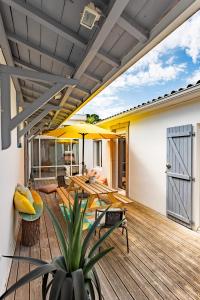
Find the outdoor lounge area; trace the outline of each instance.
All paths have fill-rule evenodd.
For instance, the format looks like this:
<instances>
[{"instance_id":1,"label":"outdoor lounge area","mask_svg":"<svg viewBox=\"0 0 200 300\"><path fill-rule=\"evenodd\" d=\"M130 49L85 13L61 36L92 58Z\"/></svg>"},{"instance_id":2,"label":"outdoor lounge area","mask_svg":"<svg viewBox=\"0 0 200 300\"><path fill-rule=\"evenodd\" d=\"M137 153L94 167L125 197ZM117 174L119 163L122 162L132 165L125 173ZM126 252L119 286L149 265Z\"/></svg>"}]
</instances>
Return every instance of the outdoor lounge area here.
<instances>
[{"instance_id":1,"label":"outdoor lounge area","mask_svg":"<svg viewBox=\"0 0 200 300\"><path fill-rule=\"evenodd\" d=\"M137 299L175 299L199 299L200 291L199 273L200 269L199 259L200 243L200 238L199 234L177 224L156 212L136 202L128 205L128 212L127 216L129 231L129 238L130 254L126 253L126 243L119 229L114 232L105 244L107 246L114 246L115 248L107 257L103 258L96 268L101 282L103 299L118 299L122 300ZM16 248L15 255L29 256L46 260L50 260L54 257L60 255L59 246L53 227L46 212L41 219L41 230L40 241L32 247L25 247L20 244L20 234L19 234ZM25 300L41 299L41 280L35 280L19 289L12 295L6 298L10 300L27 299ZM12 265L8 283L8 287L25 274L32 268L26 263L14 261ZM57 204L59 200L54 198L54 195L48 196L41 194L56 214L63 225L63 219ZM45 184L52 183L56 181L46 181Z\"/></svg>"},{"instance_id":2,"label":"outdoor lounge area","mask_svg":"<svg viewBox=\"0 0 200 300\"><path fill-rule=\"evenodd\" d=\"M0 0L0 300L196 300L200 300L200 68L200 0Z\"/></svg>"}]
</instances>

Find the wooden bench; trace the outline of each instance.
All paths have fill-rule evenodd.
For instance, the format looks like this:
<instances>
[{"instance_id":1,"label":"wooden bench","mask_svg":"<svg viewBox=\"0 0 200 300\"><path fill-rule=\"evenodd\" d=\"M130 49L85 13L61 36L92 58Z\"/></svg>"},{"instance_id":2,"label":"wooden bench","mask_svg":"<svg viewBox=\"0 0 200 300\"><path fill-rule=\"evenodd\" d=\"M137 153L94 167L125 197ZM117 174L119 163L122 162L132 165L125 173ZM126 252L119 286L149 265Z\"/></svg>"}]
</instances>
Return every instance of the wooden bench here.
<instances>
[{"instance_id":1,"label":"wooden bench","mask_svg":"<svg viewBox=\"0 0 200 300\"><path fill-rule=\"evenodd\" d=\"M68 191L63 187L59 187L58 189L57 187L57 192L60 197L62 201L68 209L69 205L69 202L73 208L74 203L74 199L72 195L71 195L69 191ZM86 212L92 212L97 210L95 209L103 208L101 209L105 209L110 205L104 205L100 206L96 206L89 208L86 209Z\"/></svg>"},{"instance_id":2,"label":"wooden bench","mask_svg":"<svg viewBox=\"0 0 200 300\"><path fill-rule=\"evenodd\" d=\"M69 207L69 203L70 203L72 207L74 204L74 199L72 195L63 187L60 187L56 189L56 190L62 201L65 205L67 207Z\"/></svg>"},{"instance_id":3,"label":"wooden bench","mask_svg":"<svg viewBox=\"0 0 200 300\"><path fill-rule=\"evenodd\" d=\"M125 196L118 193L115 193L114 195L113 193L113 197L118 201L125 205L132 203L134 203L132 202L134 201L129 198Z\"/></svg>"}]
</instances>

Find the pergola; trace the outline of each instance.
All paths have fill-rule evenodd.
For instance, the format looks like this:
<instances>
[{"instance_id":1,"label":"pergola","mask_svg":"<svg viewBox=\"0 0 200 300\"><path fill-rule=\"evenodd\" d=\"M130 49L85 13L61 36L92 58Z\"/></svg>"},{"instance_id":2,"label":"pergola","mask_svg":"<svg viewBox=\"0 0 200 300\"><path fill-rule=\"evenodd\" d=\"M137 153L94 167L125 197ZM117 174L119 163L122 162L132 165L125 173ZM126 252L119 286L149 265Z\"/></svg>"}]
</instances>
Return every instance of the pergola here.
<instances>
[{"instance_id":1,"label":"pergola","mask_svg":"<svg viewBox=\"0 0 200 300\"><path fill-rule=\"evenodd\" d=\"M78 110L127 69L200 8L200 0L167 0L163 1L155 0L93 0L94 5L100 8L102 15L97 24L90 30L80 25L81 14L90 0L0 0L0 41L2 50L8 65L0 65L1 91L1 127L2 149L9 148L11 141L11 131L18 126L18 142L25 134L27 141L44 129L54 129ZM12 77L17 93L17 115L11 119L10 96L10 76Z\"/></svg>"}]
</instances>

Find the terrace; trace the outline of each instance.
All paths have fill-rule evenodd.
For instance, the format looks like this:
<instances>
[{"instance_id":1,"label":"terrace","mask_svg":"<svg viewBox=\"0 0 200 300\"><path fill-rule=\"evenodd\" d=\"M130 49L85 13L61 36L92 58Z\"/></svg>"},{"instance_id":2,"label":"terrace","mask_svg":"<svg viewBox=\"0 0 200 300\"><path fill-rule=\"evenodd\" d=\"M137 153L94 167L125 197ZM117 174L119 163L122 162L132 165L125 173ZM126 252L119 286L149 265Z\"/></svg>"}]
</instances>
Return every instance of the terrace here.
<instances>
[{"instance_id":1,"label":"terrace","mask_svg":"<svg viewBox=\"0 0 200 300\"><path fill-rule=\"evenodd\" d=\"M75 156L74 163L70 165L70 175L76 175L81 168L78 148L81 143L78 139L70 142L70 146L65 147L58 144L57 140L46 139L42 137L44 133L62 126L64 121L68 120L105 88L196 12L200 9L200 0L176 0L160 1L155 6L155 1L117 0L84 1L8 0L0 0L0 34L1 38L0 63L1 96L0 157L1 164L0 177L0 194L5 201L0 201L0 222L1 234L0 253L0 295L25 274L34 268L28 264L14 261L11 263L1 255L10 255L30 256L48 261L61 253L53 226L45 209L40 221L40 241L32 247L26 247L21 244L21 221L17 216L13 206L13 197L17 183L27 185L34 166L40 183L48 184L56 181L44 180L45 176L56 178L60 173L61 166L59 154L60 149L70 152L69 157ZM140 204L134 199L133 203L129 204L127 216L129 232L130 254L126 253L125 239L119 230L114 231L105 244L116 248L98 263L97 270L101 282L103 299L200 299L199 265L200 235L172 221L155 211ZM41 281L36 279L10 295L7 299L42 299L41 290ZM117 170L109 163L106 170L120 180L120 188L125 189L128 197L129 187L124 179L128 173L128 166L125 175L123 167ZM63 227L63 218L58 206L60 199L40 193L43 199L55 213ZM51 151L55 152L57 165L41 163ZM118 144L124 160L126 155L125 145L126 140L123 135ZM98 141L93 148L99 153L102 146ZM108 181L109 189L115 188L113 182ZM37 161L36 166L31 159L34 153ZM100 163L102 155L94 159ZM97 19L93 25L94 15ZM43 146L44 152L39 154ZM110 141L111 151L113 145ZM87 15L90 10L91 15Z\"/></svg>"},{"instance_id":2,"label":"terrace","mask_svg":"<svg viewBox=\"0 0 200 300\"><path fill-rule=\"evenodd\" d=\"M102 289L103 299L118 299L122 300L127 299L181 299L179 300L199 299L200 291L199 273L200 269L199 264L200 237L198 233L192 231L172 221L150 209L136 202L128 206L128 225L129 231L130 253L127 255L125 239L117 229L106 242L106 246L115 246L114 250L98 264L97 269L101 281ZM15 255L30 256L46 260L50 260L54 257L60 255L59 245L52 225L46 212L41 219L41 233L40 240L34 247L25 247L20 244L20 233L18 237ZM36 280L16 291L16 293L8 297L9 300L26 299L26 300L41 299L41 280ZM8 287L30 270L30 266L25 263L13 262L8 282ZM42 195L52 208L63 225L63 218L58 207L58 201L52 196L46 196Z\"/></svg>"}]
</instances>

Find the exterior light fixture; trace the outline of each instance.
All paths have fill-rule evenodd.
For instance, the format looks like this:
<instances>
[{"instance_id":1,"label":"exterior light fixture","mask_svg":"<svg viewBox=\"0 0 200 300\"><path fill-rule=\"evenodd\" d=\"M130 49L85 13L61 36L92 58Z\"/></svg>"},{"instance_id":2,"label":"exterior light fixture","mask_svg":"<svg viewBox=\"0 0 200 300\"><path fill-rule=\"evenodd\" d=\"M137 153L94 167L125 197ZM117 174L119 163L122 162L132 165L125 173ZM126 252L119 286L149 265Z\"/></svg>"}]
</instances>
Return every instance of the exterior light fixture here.
<instances>
[{"instance_id":1,"label":"exterior light fixture","mask_svg":"<svg viewBox=\"0 0 200 300\"><path fill-rule=\"evenodd\" d=\"M96 21L97 22L99 20L102 14L101 10L95 6L93 2L90 2L89 4L84 7L84 10L81 17L80 24L85 27L91 30L94 26Z\"/></svg>"}]
</instances>

